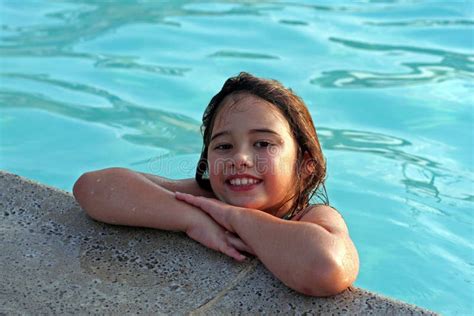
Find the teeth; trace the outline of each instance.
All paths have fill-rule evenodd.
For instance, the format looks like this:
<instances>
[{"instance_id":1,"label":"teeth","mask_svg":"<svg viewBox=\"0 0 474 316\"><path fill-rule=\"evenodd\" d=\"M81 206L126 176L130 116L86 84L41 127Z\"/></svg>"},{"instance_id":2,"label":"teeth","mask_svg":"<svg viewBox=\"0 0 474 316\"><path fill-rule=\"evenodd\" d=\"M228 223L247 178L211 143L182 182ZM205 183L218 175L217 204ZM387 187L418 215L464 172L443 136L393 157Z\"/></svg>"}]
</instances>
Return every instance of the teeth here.
<instances>
[{"instance_id":1,"label":"teeth","mask_svg":"<svg viewBox=\"0 0 474 316\"><path fill-rule=\"evenodd\" d=\"M249 185L254 184L259 182L259 180L248 178L238 178L230 180L230 183L233 185Z\"/></svg>"}]
</instances>

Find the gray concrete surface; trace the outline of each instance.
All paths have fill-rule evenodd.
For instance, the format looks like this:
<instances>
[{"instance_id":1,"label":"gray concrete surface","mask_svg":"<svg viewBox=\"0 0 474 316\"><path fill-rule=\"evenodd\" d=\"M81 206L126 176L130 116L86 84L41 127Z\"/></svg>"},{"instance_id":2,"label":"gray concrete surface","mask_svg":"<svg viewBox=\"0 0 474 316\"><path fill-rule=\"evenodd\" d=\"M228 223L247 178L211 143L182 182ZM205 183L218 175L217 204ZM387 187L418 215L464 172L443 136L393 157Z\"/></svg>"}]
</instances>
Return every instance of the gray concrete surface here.
<instances>
[{"instance_id":1,"label":"gray concrete surface","mask_svg":"<svg viewBox=\"0 0 474 316\"><path fill-rule=\"evenodd\" d=\"M184 234L147 229L112 226L96 222L87 217L70 193L46 186L0 170L0 210L1 214L0 235L2 240L0 283L0 314L35 314L197 314L208 315L249 314L380 315L431 315L431 312L357 288L351 288L337 296L329 298L317 298L301 295L288 288L275 278L255 258L243 263L238 263L187 238Z\"/></svg>"}]
</instances>

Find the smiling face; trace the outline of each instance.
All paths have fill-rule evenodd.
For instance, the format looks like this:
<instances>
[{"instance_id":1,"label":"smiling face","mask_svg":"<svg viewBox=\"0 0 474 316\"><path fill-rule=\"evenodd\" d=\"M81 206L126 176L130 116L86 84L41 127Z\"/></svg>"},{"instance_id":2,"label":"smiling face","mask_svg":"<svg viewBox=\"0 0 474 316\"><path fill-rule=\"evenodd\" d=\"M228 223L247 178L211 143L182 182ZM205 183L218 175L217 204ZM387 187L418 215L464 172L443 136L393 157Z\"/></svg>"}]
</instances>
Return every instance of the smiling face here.
<instances>
[{"instance_id":1,"label":"smiling face","mask_svg":"<svg viewBox=\"0 0 474 316\"><path fill-rule=\"evenodd\" d=\"M228 95L223 101L215 120L208 149L209 177L212 188L216 196L221 200L232 205L262 210L279 217L283 216L289 209L292 201L279 208L295 192L297 153L297 145L292 135L289 124L278 108L272 104L251 94L242 92Z\"/></svg>"}]
</instances>

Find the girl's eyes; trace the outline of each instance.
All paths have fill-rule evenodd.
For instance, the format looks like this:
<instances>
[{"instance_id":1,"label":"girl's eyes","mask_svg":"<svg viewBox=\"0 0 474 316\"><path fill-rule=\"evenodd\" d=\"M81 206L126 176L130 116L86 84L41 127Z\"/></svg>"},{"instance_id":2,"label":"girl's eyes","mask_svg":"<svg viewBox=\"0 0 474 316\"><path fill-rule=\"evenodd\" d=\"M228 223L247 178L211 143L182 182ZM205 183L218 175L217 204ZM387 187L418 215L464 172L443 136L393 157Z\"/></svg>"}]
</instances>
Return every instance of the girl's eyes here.
<instances>
[{"instance_id":1,"label":"girl's eyes","mask_svg":"<svg viewBox=\"0 0 474 316\"><path fill-rule=\"evenodd\" d=\"M255 146L258 148L265 148L273 145L269 142L265 141L259 141L255 143Z\"/></svg>"},{"instance_id":2,"label":"girl's eyes","mask_svg":"<svg viewBox=\"0 0 474 316\"><path fill-rule=\"evenodd\" d=\"M266 148L272 146L273 146L273 144L267 141L258 141L254 143L254 146L257 148ZM232 148L233 146L230 144L220 144L216 146L213 148L216 150L228 150Z\"/></svg>"},{"instance_id":3,"label":"girl's eyes","mask_svg":"<svg viewBox=\"0 0 474 316\"><path fill-rule=\"evenodd\" d=\"M232 145L228 144L221 144L214 147L214 149L218 150L222 150L231 149L232 147Z\"/></svg>"}]
</instances>

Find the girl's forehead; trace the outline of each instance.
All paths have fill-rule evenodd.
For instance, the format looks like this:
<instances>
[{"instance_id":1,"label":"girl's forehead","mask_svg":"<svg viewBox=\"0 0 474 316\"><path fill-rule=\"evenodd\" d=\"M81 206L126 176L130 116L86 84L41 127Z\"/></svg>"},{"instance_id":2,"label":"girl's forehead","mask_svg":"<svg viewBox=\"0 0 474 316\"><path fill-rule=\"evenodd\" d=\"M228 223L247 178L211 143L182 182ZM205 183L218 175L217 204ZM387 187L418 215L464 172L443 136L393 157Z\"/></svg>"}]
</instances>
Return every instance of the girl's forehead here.
<instances>
[{"instance_id":1,"label":"girl's forehead","mask_svg":"<svg viewBox=\"0 0 474 316\"><path fill-rule=\"evenodd\" d=\"M213 130L221 128L232 123L239 123L237 122L232 122L237 119L248 121L254 121L259 123L261 127L268 126L273 126L290 131L290 126L287 120L279 108L273 104L259 97L249 93L243 92L238 93L233 93L225 97L216 115L216 118Z\"/></svg>"}]
</instances>

